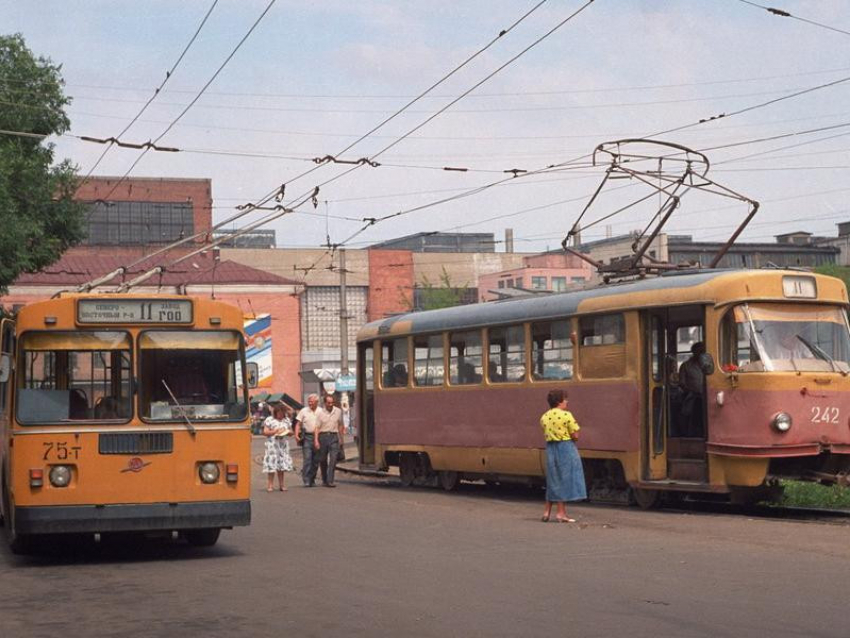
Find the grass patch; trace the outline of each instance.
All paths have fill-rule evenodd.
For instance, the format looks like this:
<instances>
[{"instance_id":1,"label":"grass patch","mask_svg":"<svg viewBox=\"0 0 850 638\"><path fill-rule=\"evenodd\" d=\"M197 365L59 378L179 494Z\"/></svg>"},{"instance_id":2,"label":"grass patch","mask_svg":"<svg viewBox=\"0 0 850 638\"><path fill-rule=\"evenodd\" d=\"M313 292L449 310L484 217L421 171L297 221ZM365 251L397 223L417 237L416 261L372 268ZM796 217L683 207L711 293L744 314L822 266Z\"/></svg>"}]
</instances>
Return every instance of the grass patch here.
<instances>
[{"instance_id":1,"label":"grass patch","mask_svg":"<svg viewBox=\"0 0 850 638\"><path fill-rule=\"evenodd\" d=\"M796 481L782 481L784 492L781 505L792 507L814 507L838 509L850 509L850 488L842 487L836 485L830 486L821 485L817 483Z\"/></svg>"}]
</instances>

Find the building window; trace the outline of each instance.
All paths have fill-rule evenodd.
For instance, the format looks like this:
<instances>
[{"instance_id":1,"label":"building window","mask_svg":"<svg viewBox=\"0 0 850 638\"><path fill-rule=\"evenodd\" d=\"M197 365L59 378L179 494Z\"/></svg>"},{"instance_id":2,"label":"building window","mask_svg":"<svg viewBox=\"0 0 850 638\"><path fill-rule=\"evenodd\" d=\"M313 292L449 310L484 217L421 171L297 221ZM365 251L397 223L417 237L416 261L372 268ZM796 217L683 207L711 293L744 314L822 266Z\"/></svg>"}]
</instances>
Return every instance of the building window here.
<instances>
[{"instance_id":1,"label":"building window","mask_svg":"<svg viewBox=\"0 0 850 638\"><path fill-rule=\"evenodd\" d=\"M531 276L532 290L547 290L547 278L544 276Z\"/></svg>"},{"instance_id":2,"label":"building window","mask_svg":"<svg viewBox=\"0 0 850 638\"><path fill-rule=\"evenodd\" d=\"M514 286L514 280L512 279L508 279L506 285L507 288L513 288Z\"/></svg>"},{"instance_id":3,"label":"building window","mask_svg":"<svg viewBox=\"0 0 850 638\"><path fill-rule=\"evenodd\" d=\"M573 376L573 346L570 336L570 324L568 320L532 324L532 375L535 380L557 380L568 379Z\"/></svg>"},{"instance_id":4,"label":"building window","mask_svg":"<svg viewBox=\"0 0 850 638\"><path fill-rule=\"evenodd\" d=\"M142 245L170 243L177 240L193 236L195 232L192 202L100 202L88 202L89 210L86 220L86 238L83 243L93 245Z\"/></svg>"},{"instance_id":5,"label":"building window","mask_svg":"<svg viewBox=\"0 0 850 638\"><path fill-rule=\"evenodd\" d=\"M582 276L579 276L575 277L571 277L571 282L574 283L582 283L586 282L586 278Z\"/></svg>"},{"instance_id":6,"label":"building window","mask_svg":"<svg viewBox=\"0 0 850 638\"><path fill-rule=\"evenodd\" d=\"M389 341L382 342L382 375L383 387L387 388L398 387L406 387L408 382L408 345L407 338L402 338Z\"/></svg>"},{"instance_id":7,"label":"building window","mask_svg":"<svg viewBox=\"0 0 850 638\"><path fill-rule=\"evenodd\" d=\"M583 346L604 345L620 344L625 342L625 331L624 318L622 314L611 314L586 317L582 317L580 321L580 326Z\"/></svg>"},{"instance_id":8,"label":"building window","mask_svg":"<svg viewBox=\"0 0 850 638\"><path fill-rule=\"evenodd\" d=\"M566 290L567 284L566 277L552 277L552 290L556 292L562 292Z\"/></svg>"},{"instance_id":9,"label":"building window","mask_svg":"<svg viewBox=\"0 0 850 638\"><path fill-rule=\"evenodd\" d=\"M523 288L523 279L524 278L520 277L515 279L515 286L518 290Z\"/></svg>"},{"instance_id":10,"label":"building window","mask_svg":"<svg viewBox=\"0 0 850 638\"><path fill-rule=\"evenodd\" d=\"M498 288L501 289L505 288L505 281L503 280L499 280L497 284Z\"/></svg>"},{"instance_id":11,"label":"building window","mask_svg":"<svg viewBox=\"0 0 850 638\"><path fill-rule=\"evenodd\" d=\"M443 350L443 340L442 335L414 336L414 383L418 386L439 386L443 384L444 373Z\"/></svg>"},{"instance_id":12,"label":"building window","mask_svg":"<svg viewBox=\"0 0 850 638\"><path fill-rule=\"evenodd\" d=\"M488 375L490 382L515 382L524 380L526 367L525 356L526 349L524 327L520 325L501 328L493 328L489 330L489 352Z\"/></svg>"}]
</instances>

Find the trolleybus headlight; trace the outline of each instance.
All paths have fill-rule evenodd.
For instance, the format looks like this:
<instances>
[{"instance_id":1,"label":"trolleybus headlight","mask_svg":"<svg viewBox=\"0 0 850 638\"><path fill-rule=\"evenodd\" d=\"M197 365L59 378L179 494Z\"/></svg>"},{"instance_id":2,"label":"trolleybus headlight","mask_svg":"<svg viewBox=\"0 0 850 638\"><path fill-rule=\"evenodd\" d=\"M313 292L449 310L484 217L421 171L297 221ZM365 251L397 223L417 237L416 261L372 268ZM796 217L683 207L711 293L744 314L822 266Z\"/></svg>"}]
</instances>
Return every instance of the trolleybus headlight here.
<instances>
[{"instance_id":1,"label":"trolleybus headlight","mask_svg":"<svg viewBox=\"0 0 850 638\"><path fill-rule=\"evenodd\" d=\"M775 429L779 432L783 433L788 431L791 427L792 423L792 419L790 415L783 412L779 412L773 419L772 424Z\"/></svg>"},{"instance_id":2,"label":"trolleybus headlight","mask_svg":"<svg viewBox=\"0 0 850 638\"><path fill-rule=\"evenodd\" d=\"M59 488L65 487L70 483L71 477L71 470L68 466L60 465L56 465L51 468L49 474L49 479L52 486Z\"/></svg>"},{"instance_id":3,"label":"trolleybus headlight","mask_svg":"<svg viewBox=\"0 0 850 638\"><path fill-rule=\"evenodd\" d=\"M220 472L218 465L213 462L203 462L199 468L199 475L202 482L209 484L215 483L219 480Z\"/></svg>"}]
</instances>

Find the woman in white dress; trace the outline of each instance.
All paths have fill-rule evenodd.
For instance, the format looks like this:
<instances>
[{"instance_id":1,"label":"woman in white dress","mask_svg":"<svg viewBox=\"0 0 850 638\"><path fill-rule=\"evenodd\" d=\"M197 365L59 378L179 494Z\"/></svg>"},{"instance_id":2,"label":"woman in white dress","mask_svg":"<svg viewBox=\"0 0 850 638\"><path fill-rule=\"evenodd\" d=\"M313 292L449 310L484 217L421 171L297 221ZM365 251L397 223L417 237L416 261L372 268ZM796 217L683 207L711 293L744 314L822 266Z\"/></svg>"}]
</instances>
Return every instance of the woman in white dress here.
<instances>
[{"instance_id":1,"label":"woman in white dress","mask_svg":"<svg viewBox=\"0 0 850 638\"><path fill-rule=\"evenodd\" d=\"M272 415L266 418L263 424L263 434L267 437L265 445L265 454L263 460L263 470L267 475L267 491L271 493L274 489L274 477L277 473L280 491L287 491L285 484L285 472L293 470L293 464L289 449L288 437L293 435L291 420L289 416L291 411L287 406L280 404L274 407Z\"/></svg>"}]
</instances>

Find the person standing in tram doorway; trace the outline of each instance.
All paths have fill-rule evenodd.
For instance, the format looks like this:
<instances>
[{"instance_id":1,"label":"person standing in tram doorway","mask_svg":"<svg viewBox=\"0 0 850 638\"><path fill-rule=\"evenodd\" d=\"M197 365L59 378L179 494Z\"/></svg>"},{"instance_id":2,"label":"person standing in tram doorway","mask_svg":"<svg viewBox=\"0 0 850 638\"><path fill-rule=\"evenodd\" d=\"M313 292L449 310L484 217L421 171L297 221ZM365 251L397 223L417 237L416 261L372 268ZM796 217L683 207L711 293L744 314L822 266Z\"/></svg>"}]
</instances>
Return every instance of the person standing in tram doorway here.
<instances>
[{"instance_id":1,"label":"person standing in tram doorway","mask_svg":"<svg viewBox=\"0 0 850 638\"><path fill-rule=\"evenodd\" d=\"M705 434L704 414L705 378L707 374L711 374L714 370L713 360L706 352L706 345L702 342L695 342L691 348L692 356L682 363L679 370L679 383L684 393L681 410L681 414L683 421L682 434L687 437L704 438Z\"/></svg>"},{"instance_id":2,"label":"person standing in tram doorway","mask_svg":"<svg viewBox=\"0 0 850 638\"><path fill-rule=\"evenodd\" d=\"M547 523L550 519L552 504L556 503L556 518L558 522L572 523L576 520L568 516L566 510L566 502L581 501L587 498L582 462L575 444L580 427L571 413L567 409L567 393L562 390L552 390L548 393L547 400L550 409L539 418L546 442L546 501L542 521Z\"/></svg>"},{"instance_id":3,"label":"person standing in tram doorway","mask_svg":"<svg viewBox=\"0 0 850 638\"><path fill-rule=\"evenodd\" d=\"M313 468L314 448L314 436L318 421L319 412L318 408L319 397L316 393L308 396L308 405L300 410L296 417L295 428L295 435L296 443L301 445L302 455L302 480L305 487L312 487L315 480L316 473Z\"/></svg>"}]
</instances>

